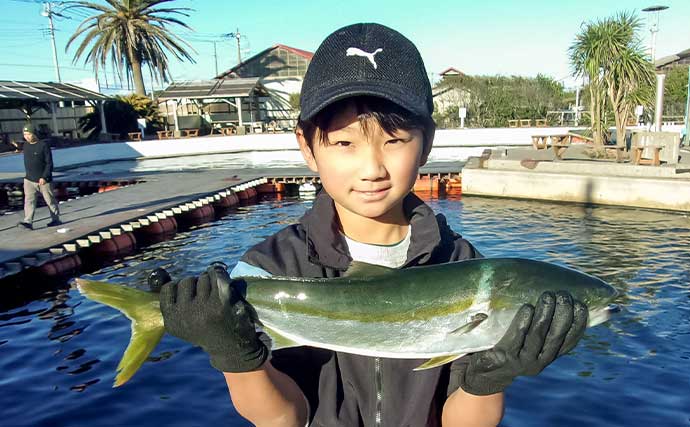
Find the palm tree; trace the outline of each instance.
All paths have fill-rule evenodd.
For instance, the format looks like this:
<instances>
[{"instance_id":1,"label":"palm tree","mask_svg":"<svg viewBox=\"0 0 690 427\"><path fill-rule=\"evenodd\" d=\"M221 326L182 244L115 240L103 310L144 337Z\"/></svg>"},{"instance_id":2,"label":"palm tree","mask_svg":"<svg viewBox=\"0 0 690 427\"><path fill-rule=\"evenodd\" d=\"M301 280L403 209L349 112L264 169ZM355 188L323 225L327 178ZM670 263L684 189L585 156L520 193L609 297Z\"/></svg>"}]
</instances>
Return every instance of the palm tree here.
<instances>
[{"instance_id":1,"label":"palm tree","mask_svg":"<svg viewBox=\"0 0 690 427\"><path fill-rule=\"evenodd\" d=\"M575 76L585 76L589 79L590 101L590 113L592 117L592 129L596 145L603 144L603 134L602 117L605 112L605 102L602 98L606 97L613 112L616 126L617 145L624 146L625 140L626 122L634 113L634 108L636 104L650 105L650 90L654 80L653 66L647 58L637 33L641 28L641 21L632 14L623 12L613 17L586 24L569 50L570 57Z\"/></svg>"},{"instance_id":2,"label":"palm tree","mask_svg":"<svg viewBox=\"0 0 690 427\"><path fill-rule=\"evenodd\" d=\"M174 0L105 0L107 5L86 1L74 1L68 2L65 10L72 9L93 14L82 21L67 43L66 51L77 38L84 36L75 53L74 58L75 63L85 54L84 63L91 63L96 73L101 66L105 68L109 61L121 80L124 69L127 82L133 82L136 94L146 95L141 66L147 65L150 73L156 80L169 81L170 77L167 52L171 53L176 59L194 61L187 49L193 50L190 45L172 32L171 27L178 26L192 30L189 26L180 20L179 16L188 17L189 8L158 7Z\"/></svg>"}]
</instances>

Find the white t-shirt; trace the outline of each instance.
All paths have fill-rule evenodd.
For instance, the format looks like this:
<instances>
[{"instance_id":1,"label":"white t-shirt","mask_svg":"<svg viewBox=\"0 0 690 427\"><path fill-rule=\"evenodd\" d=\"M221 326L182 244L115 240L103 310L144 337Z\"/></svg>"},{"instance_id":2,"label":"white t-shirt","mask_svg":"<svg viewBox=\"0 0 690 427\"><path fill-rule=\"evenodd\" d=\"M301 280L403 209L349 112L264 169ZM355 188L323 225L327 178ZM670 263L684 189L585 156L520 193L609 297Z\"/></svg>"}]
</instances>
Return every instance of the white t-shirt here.
<instances>
[{"instance_id":1,"label":"white t-shirt","mask_svg":"<svg viewBox=\"0 0 690 427\"><path fill-rule=\"evenodd\" d=\"M361 262L393 268L398 268L404 265L407 260L408 249L410 244L411 230L411 226L408 226L407 234L403 240L398 243L391 245L381 245L369 244L356 241L344 236L349 249L350 254L353 260Z\"/></svg>"}]
</instances>

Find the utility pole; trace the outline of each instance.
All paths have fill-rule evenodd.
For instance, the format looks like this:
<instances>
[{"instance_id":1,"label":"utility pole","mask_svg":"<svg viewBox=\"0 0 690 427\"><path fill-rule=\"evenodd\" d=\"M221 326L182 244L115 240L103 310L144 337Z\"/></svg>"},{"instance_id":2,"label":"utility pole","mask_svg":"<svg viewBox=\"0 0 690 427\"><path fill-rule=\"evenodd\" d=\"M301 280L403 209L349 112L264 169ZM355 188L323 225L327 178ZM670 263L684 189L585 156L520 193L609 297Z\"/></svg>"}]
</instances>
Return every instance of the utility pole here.
<instances>
[{"instance_id":1,"label":"utility pole","mask_svg":"<svg viewBox=\"0 0 690 427\"><path fill-rule=\"evenodd\" d=\"M241 35L238 28L237 30L236 28L236 32L223 34L223 37L231 38L235 38L236 39L237 47L237 51L238 63L239 65L242 61L241 57L240 42Z\"/></svg>"},{"instance_id":2,"label":"utility pole","mask_svg":"<svg viewBox=\"0 0 690 427\"><path fill-rule=\"evenodd\" d=\"M44 2L44 9L41 15L48 17L49 23L49 33L51 40L53 56L53 60L54 64L57 81L61 84L61 77L59 67L55 38L55 34L53 21L53 17L52 2Z\"/></svg>"},{"instance_id":3,"label":"utility pole","mask_svg":"<svg viewBox=\"0 0 690 427\"><path fill-rule=\"evenodd\" d=\"M215 76L218 76L218 61L216 45L216 41L213 41L213 52L215 64Z\"/></svg>"}]
</instances>

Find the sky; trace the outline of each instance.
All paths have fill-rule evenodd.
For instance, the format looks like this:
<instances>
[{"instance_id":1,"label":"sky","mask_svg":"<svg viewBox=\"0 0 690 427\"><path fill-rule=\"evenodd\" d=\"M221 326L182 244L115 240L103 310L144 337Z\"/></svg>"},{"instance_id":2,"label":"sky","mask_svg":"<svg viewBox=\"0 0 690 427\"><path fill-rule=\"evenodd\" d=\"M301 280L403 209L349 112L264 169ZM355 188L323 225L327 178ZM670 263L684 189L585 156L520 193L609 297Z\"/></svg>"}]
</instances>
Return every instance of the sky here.
<instances>
[{"instance_id":1,"label":"sky","mask_svg":"<svg viewBox=\"0 0 690 427\"><path fill-rule=\"evenodd\" d=\"M177 0L167 5L191 8L183 19L194 31L179 29L174 32L189 42L195 51L195 63L171 61L171 73L174 80L196 80L213 78L215 74L214 41L216 41L218 70L222 72L237 63L237 40L222 35L239 31L241 55L244 59L276 44L282 44L314 52L327 35L340 27L358 22L377 22L394 28L413 41L421 53L433 83L439 79L438 74L451 66L471 75L510 75L533 76L544 74L562 82L567 87L574 87L578 82L572 77L567 51L584 22L612 16L621 11L637 12L645 25L640 35L646 45L650 46L650 13L641 13L642 8L660 4L670 7L659 14L659 29L656 40L656 59L690 48L690 0L487 0L481 1L437 0L433 2L400 0L396 1L354 0L339 1L287 0L237 1L215 0ZM48 30L48 19L40 14L43 8L41 0L0 0L0 80L56 81ZM95 77L91 66L80 61L73 63L74 46L65 52L66 43L81 21L77 16L68 16L54 20L60 70L63 81L74 82ZM122 87L112 73L98 76L104 92ZM62 2L53 1L54 8L59 12Z\"/></svg>"}]
</instances>

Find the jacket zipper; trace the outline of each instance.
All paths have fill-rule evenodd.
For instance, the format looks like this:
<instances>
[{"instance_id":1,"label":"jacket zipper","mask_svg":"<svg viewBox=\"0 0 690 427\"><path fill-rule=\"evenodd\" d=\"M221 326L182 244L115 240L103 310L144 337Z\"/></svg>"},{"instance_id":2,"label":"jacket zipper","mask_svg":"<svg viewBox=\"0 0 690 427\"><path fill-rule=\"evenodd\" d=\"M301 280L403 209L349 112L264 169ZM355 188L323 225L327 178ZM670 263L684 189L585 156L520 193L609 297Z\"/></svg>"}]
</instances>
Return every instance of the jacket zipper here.
<instances>
[{"instance_id":1,"label":"jacket zipper","mask_svg":"<svg viewBox=\"0 0 690 427\"><path fill-rule=\"evenodd\" d=\"M382 410L382 399L383 397L381 367L381 363L380 358L374 358L375 376L376 400L375 421L375 425L379 427L381 426Z\"/></svg>"}]
</instances>

